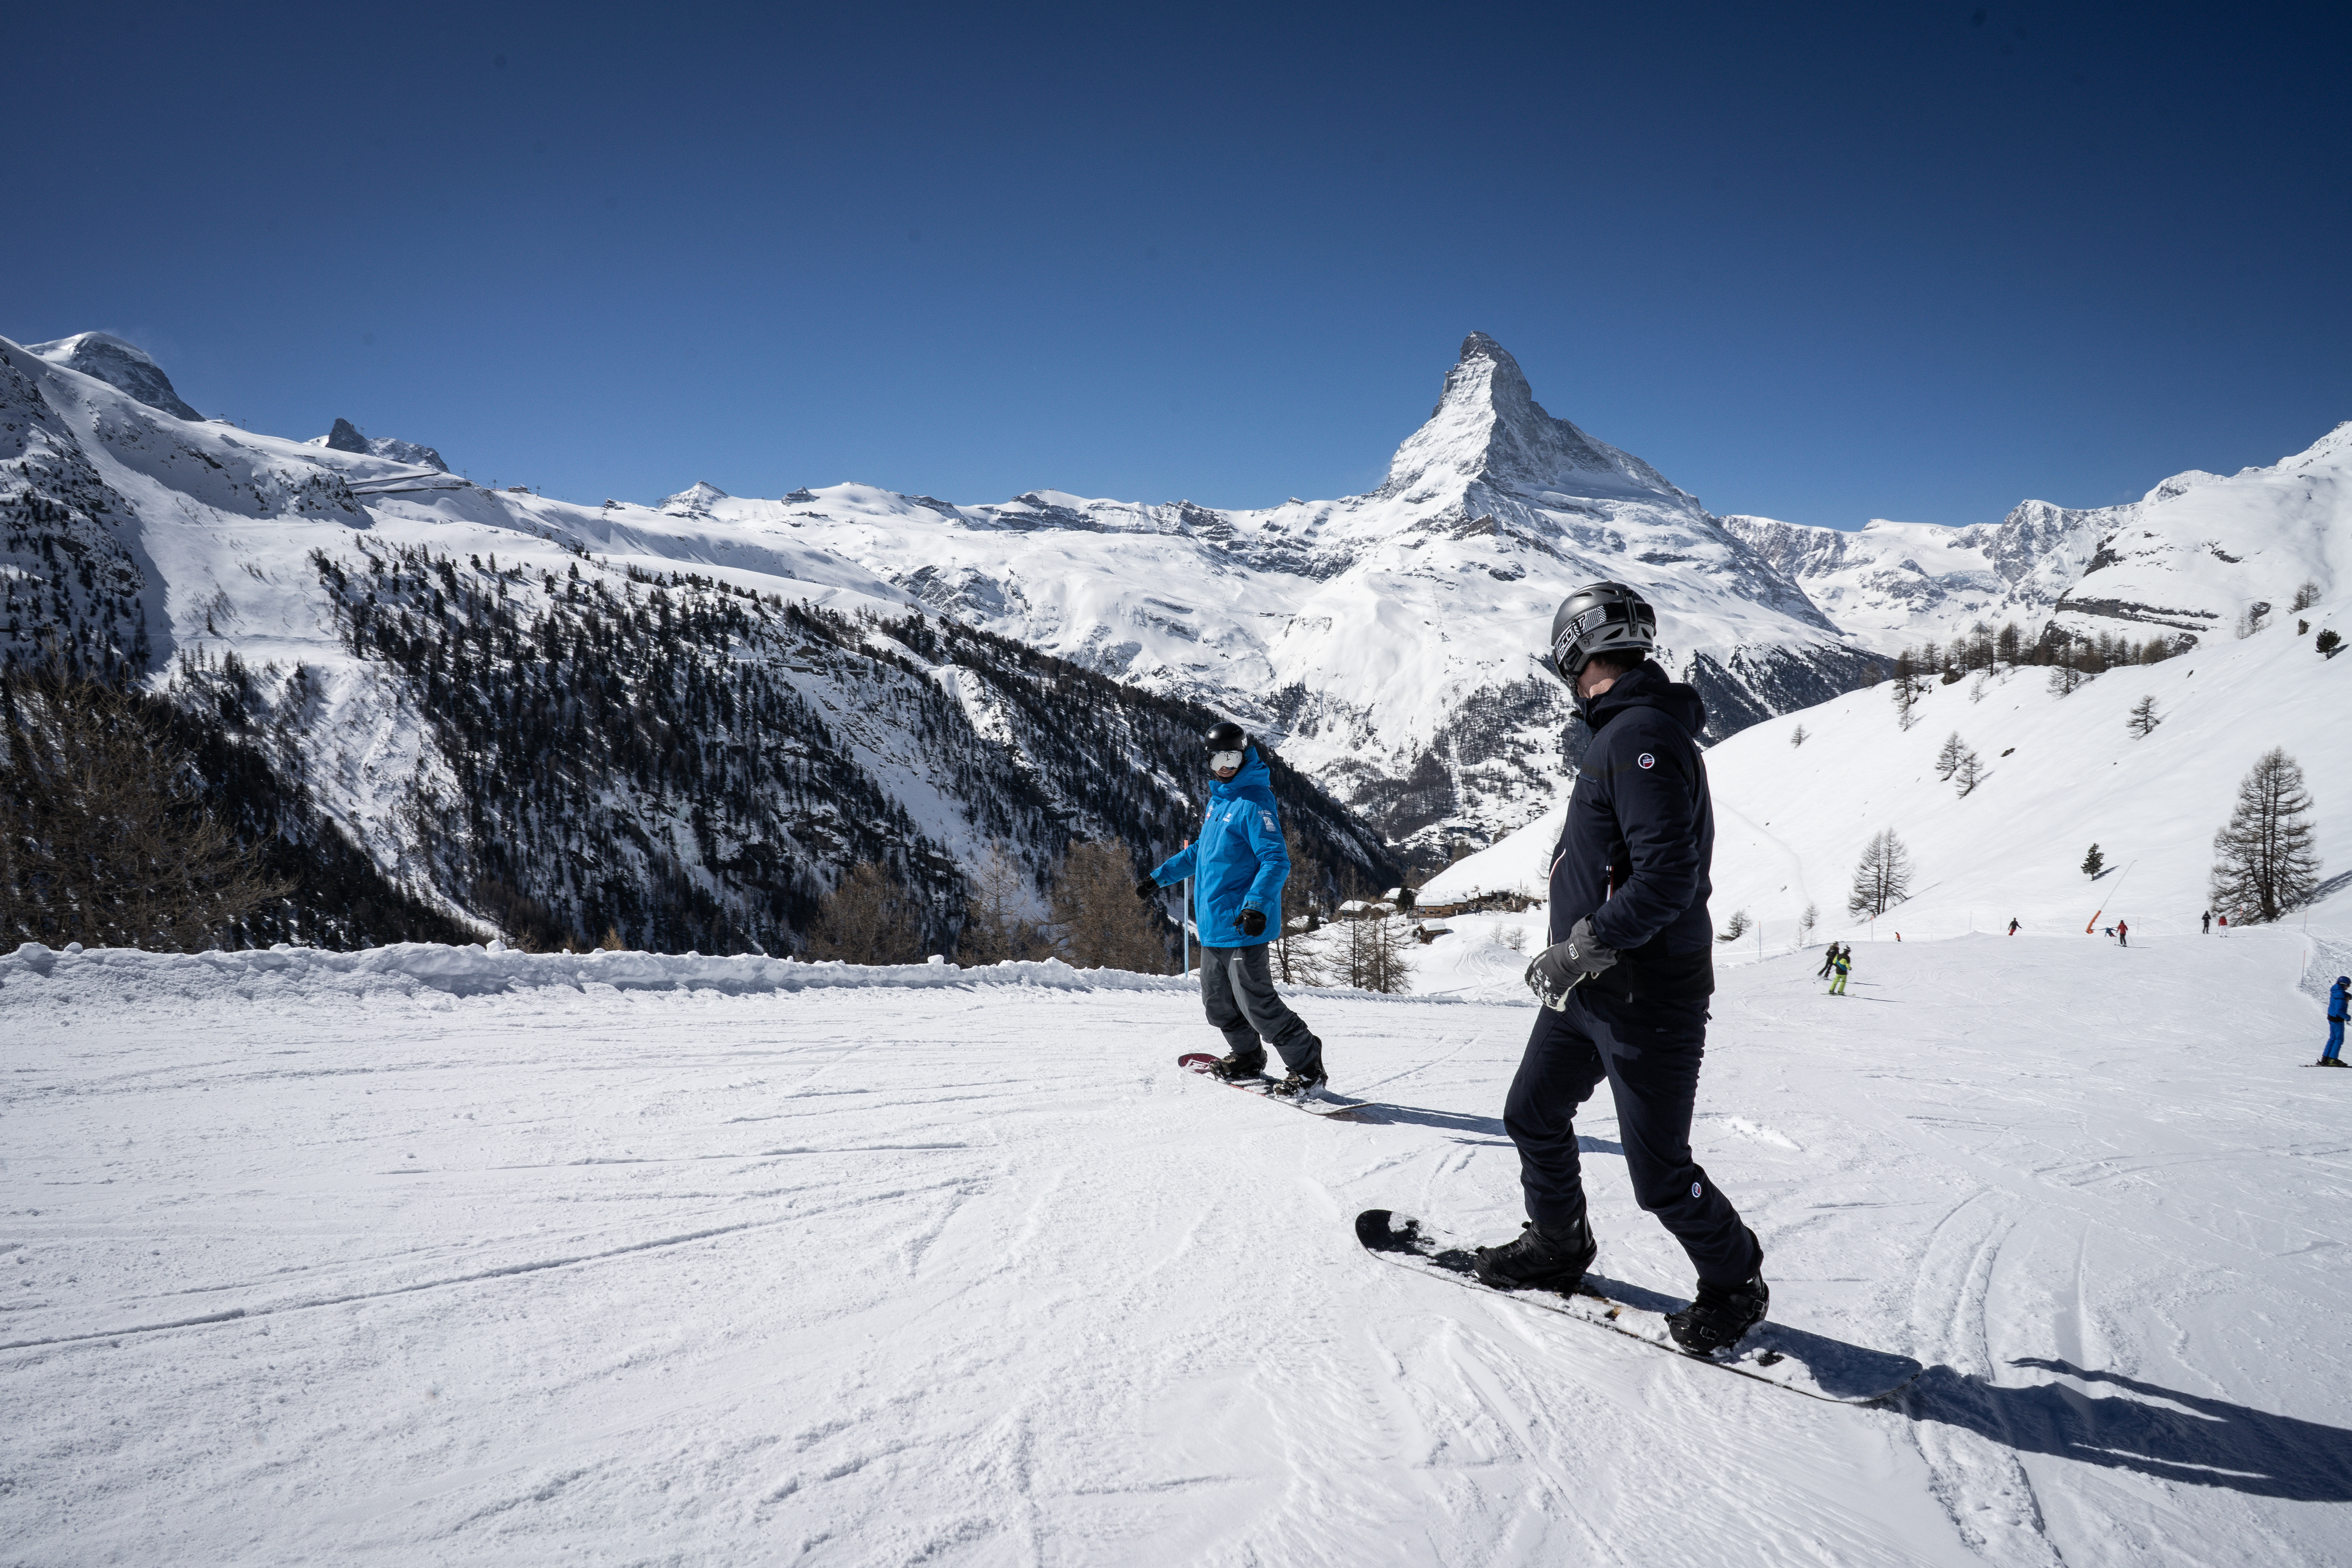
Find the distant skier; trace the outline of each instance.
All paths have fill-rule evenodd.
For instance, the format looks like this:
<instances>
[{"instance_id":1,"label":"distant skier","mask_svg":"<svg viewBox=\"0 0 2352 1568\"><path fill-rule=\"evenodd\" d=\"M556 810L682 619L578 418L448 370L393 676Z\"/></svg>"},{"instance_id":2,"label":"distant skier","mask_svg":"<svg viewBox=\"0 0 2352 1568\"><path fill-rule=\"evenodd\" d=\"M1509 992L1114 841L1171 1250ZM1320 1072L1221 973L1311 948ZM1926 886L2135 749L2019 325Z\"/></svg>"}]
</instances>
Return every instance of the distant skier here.
<instances>
[{"instance_id":1,"label":"distant skier","mask_svg":"<svg viewBox=\"0 0 2352 1568\"><path fill-rule=\"evenodd\" d=\"M1829 994L1842 996L1846 994L1846 988L1852 966L1851 949L1838 954L1832 962L1834 975L1829 989Z\"/></svg>"},{"instance_id":2,"label":"distant skier","mask_svg":"<svg viewBox=\"0 0 2352 1568\"><path fill-rule=\"evenodd\" d=\"M2115 928L2115 931L2119 946L2128 948L2128 923L2119 918Z\"/></svg>"},{"instance_id":3,"label":"distant skier","mask_svg":"<svg viewBox=\"0 0 2352 1568\"><path fill-rule=\"evenodd\" d=\"M2202 929L2203 934L2210 934L2213 922L2213 915L2210 909L2202 912Z\"/></svg>"},{"instance_id":4,"label":"distant skier","mask_svg":"<svg viewBox=\"0 0 2352 1568\"><path fill-rule=\"evenodd\" d=\"M1277 994L1272 982L1266 943L1272 940L1267 911L1279 922L1282 892L1290 867L1268 769L1239 725L1224 721L1208 730L1203 743L1214 784L1199 837L1138 883L1138 896L1151 900L1167 885L1193 879L1193 915L1202 944L1201 991L1208 1020L1225 1036L1230 1052L1208 1070L1226 1079L1253 1079L1265 1068L1265 1042L1271 1041L1289 1072L1272 1092L1292 1097L1310 1093L1327 1081L1319 1040Z\"/></svg>"},{"instance_id":5,"label":"distant skier","mask_svg":"<svg viewBox=\"0 0 2352 1568\"><path fill-rule=\"evenodd\" d=\"M2008 927L2008 934L2013 937L2020 929L2020 921L2013 917Z\"/></svg>"},{"instance_id":6,"label":"distant skier","mask_svg":"<svg viewBox=\"0 0 2352 1568\"><path fill-rule=\"evenodd\" d=\"M1633 1194L1680 1242L1697 1275L1696 1299L1665 1321L1677 1345L1700 1355L1734 1344L1767 1314L1760 1243L1693 1157L1689 1136L1713 984L1708 906L1714 830L1709 786L1699 742L1706 710L1691 686L1674 683L1654 659L1656 612L1624 584L1602 581L1571 593L1554 615L1550 658L1591 733L1551 865L1549 947L1528 966L1527 980L1541 1005L1503 1110L1506 1129L1518 1151L1528 1221L1516 1240L1475 1250L1476 1276L1494 1288L1572 1290L1597 1255L1581 1177L1574 1114L1605 1078L1610 1087Z\"/></svg>"},{"instance_id":7,"label":"distant skier","mask_svg":"<svg viewBox=\"0 0 2352 1568\"><path fill-rule=\"evenodd\" d=\"M1832 973L1842 951L1841 945L1834 942L1830 944L1822 963L1817 973L1817 978L1826 979Z\"/></svg>"},{"instance_id":8,"label":"distant skier","mask_svg":"<svg viewBox=\"0 0 2352 1568\"><path fill-rule=\"evenodd\" d=\"M2328 1037L2322 1057L2315 1065L2326 1068L2344 1068L2348 1066L2340 1056L2347 1014L2347 994L2352 993L2352 976L2340 975L2336 978L2327 998L2326 1012Z\"/></svg>"}]
</instances>

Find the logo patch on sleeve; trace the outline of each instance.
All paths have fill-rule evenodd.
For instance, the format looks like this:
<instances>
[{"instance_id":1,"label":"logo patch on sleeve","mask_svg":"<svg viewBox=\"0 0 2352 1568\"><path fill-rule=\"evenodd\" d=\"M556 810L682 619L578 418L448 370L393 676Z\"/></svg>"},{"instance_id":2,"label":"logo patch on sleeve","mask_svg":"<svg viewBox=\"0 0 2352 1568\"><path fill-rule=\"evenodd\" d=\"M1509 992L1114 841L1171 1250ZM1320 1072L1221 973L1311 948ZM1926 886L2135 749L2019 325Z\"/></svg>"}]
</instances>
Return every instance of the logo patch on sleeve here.
<instances>
[{"instance_id":1,"label":"logo patch on sleeve","mask_svg":"<svg viewBox=\"0 0 2352 1568\"><path fill-rule=\"evenodd\" d=\"M1277 825L1273 814L1261 810L1260 815L1262 825L1265 830L1270 833L1278 832Z\"/></svg>"},{"instance_id":2,"label":"logo patch on sleeve","mask_svg":"<svg viewBox=\"0 0 2352 1568\"><path fill-rule=\"evenodd\" d=\"M1655 764L1655 759L1653 753L1644 752L1640 754L1637 760L1639 766L1645 770L1654 768Z\"/></svg>"}]
</instances>

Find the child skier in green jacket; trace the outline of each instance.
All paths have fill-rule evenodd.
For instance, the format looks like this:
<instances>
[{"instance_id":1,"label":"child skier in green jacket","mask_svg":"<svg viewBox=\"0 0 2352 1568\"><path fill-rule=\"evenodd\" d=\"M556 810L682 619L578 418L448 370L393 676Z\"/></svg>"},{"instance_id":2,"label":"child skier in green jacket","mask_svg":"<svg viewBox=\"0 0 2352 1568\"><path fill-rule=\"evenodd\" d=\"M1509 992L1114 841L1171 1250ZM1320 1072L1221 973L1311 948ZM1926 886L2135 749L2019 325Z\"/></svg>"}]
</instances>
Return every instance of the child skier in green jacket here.
<instances>
[{"instance_id":1,"label":"child skier in green jacket","mask_svg":"<svg viewBox=\"0 0 2352 1568\"><path fill-rule=\"evenodd\" d=\"M1846 994L1846 986L1852 964L1850 952L1841 952L1832 961L1834 977L1829 989L1831 994L1843 995Z\"/></svg>"}]
</instances>

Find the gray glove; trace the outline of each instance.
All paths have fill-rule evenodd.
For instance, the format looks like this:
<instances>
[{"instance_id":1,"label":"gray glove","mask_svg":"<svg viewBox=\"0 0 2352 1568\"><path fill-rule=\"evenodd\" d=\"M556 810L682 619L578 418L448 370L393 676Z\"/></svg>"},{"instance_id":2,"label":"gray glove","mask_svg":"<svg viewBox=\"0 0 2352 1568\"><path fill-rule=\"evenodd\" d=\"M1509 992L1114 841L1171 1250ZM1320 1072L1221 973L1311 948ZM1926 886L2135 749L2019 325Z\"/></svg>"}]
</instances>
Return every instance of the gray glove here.
<instances>
[{"instance_id":1,"label":"gray glove","mask_svg":"<svg viewBox=\"0 0 2352 1568\"><path fill-rule=\"evenodd\" d=\"M1612 965L1620 957L1618 951L1600 944L1594 937L1589 917L1577 921L1567 940L1547 949L1530 963L1524 979L1541 1005L1557 1011L1564 1008L1570 992L1585 979Z\"/></svg>"}]
</instances>

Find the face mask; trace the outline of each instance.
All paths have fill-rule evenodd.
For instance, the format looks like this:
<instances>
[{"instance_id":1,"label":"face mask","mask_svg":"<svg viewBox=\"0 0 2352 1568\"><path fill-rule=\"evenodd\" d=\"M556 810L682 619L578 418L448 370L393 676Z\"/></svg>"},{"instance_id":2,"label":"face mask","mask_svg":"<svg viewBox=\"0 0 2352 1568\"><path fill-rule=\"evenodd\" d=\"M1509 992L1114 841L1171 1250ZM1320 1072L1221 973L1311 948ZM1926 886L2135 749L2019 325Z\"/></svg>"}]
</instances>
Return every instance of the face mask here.
<instances>
[{"instance_id":1,"label":"face mask","mask_svg":"<svg viewBox=\"0 0 2352 1568\"><path fill-rule=\"evenodd\" d=\"M1210 766L1213 772L1220 772L1240 769L1244 760L1244 753L1239 751L1222 751L1211 754Z\"/></svg>"}]
</instances>

